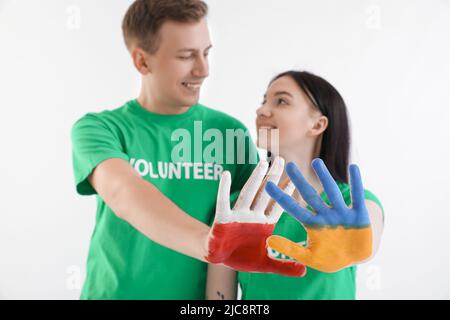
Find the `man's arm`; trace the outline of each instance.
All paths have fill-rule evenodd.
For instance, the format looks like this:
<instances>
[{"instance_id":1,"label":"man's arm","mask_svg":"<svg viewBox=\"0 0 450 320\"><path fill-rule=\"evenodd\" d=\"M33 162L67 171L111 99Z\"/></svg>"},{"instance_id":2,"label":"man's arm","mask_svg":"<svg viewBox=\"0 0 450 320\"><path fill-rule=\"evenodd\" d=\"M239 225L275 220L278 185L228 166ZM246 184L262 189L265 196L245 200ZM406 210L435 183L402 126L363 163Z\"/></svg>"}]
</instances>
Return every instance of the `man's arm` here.
<instances>
[{"instance_id":1,"label":"man's arm","mask_svg":"<svg viewBox=\"0 0 450 320\"><path fill-rule=\"evenodd\" d=\"M125 160L113 158L100 163L89 177L89 181L92 186L117 216L127 222L150 239L159 244L189 256L205 262L205 257L208 253L207 242L210 227L190 216L179 208L153 185L141 178Z\"/></svg>"}]
</instances>

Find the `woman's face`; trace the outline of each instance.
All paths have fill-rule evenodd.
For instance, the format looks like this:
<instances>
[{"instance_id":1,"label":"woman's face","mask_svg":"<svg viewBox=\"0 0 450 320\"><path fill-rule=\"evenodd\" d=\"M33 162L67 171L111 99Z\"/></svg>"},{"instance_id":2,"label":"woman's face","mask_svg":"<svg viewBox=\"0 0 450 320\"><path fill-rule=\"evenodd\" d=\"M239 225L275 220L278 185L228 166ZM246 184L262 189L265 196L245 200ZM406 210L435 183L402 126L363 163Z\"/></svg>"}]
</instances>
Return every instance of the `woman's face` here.
<instances>
[{"instance_id":1,"label":"woman's face","mask_svg":"<svg viewBox=\"0 0 450 320\"><path fill-rule=\"evenodd\" d=\"M327 118L322 115L321 112L314 108L306 95L291 77L285 76L274 81L267 90L261 107L257 109L256 125L258 133L257 145L261 148L265 149L274 153L283 155L284 151L293 149L298 150L300 146L304 147L309 143L312 145L319 134L324 131L327 125Z\"/></svg>"}]
</instances>

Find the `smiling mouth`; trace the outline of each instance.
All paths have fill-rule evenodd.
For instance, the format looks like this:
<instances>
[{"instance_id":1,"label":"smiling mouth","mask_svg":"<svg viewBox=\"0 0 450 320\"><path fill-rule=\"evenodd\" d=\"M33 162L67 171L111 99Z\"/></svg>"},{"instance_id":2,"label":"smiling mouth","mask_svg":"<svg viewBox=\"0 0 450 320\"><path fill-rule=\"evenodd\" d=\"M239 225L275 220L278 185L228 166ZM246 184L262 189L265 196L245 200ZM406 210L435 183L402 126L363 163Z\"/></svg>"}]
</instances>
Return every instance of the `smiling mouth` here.
<instances>
[{"instance_id":1,"label":"smiling mouth","mask_svg":"<svg viewBox=\"0 0 450 320\"><path fill-rule=\"evenodd\" d=\"M258 126L258 130L269 130L278 129L277 127L271 126Z\"/></svg>"},{"instance_id":2,"label":"smiling mouth","mask_svg":"<svg viewBox=\"0 0 450 320\"><path fill-rule=\"evenodd\" d=\"M200 88L202 84L200 83L184 82L182 82L182 85L187 88L189 89L193 89L195 90L200 89Z\"/></svg>"}]
</instances>

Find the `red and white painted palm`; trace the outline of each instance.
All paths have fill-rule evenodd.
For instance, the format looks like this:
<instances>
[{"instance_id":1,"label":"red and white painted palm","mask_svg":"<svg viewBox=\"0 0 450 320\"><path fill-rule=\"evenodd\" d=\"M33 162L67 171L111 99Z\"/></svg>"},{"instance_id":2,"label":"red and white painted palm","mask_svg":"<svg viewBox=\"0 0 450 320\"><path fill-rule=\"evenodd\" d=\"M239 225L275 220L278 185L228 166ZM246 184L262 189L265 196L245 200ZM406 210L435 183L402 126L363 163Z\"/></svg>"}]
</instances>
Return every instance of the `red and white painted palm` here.
<instances>
[{"instance_id":1,"label":"red and white painted palm","mask_svg":"<svg viewBox=\"0 0 450 320\"><path fill-rule=\"evenodd\" d=\"M275 226L284 210L277 204L273 205L266 216L265 212L270 206L270 197L261 185L267 180L278 184L284 169L284 159L277 157L268 173L268 163L264 161L260 162L243 188L233 209L230 208L230 196L231 178L230 173L226 171L222 174L218 191L215 220L210 232L208 244L208 256L205 257L208 262L225 265L235 270L249 272L275 273L290 276L303 276L306 272L305 266L294 261L276 259L269 256L267 250L266 239L273 234ZM293 193L294 187L291 183L283 190L288 194Z\"/></svg>"}]
</instances>

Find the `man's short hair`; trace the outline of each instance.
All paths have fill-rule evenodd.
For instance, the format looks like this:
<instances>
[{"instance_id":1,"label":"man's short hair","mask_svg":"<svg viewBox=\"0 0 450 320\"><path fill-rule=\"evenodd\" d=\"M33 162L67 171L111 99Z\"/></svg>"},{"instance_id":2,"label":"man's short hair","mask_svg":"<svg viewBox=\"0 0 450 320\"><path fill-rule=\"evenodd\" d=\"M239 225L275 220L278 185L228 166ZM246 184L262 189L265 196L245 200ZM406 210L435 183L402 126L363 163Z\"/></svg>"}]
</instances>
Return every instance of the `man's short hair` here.
<instances>
[{"instance_id":1,"label":"man's short hair","mask_svg":"<svg viewBox=\"0 0 450 320\"><path fill-rule=\"evenodd\" d=\"M129 51L134 47L138 47L151 54L155 53L159 49L160 38L158 33L163 23L169 20L179 22L197 22L207 15L208 11L208 6L204 1L200 0L136 0L129 8L123 20L122 26L123 34L126 45Z\"/></svg>"}]
</instances>

